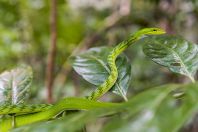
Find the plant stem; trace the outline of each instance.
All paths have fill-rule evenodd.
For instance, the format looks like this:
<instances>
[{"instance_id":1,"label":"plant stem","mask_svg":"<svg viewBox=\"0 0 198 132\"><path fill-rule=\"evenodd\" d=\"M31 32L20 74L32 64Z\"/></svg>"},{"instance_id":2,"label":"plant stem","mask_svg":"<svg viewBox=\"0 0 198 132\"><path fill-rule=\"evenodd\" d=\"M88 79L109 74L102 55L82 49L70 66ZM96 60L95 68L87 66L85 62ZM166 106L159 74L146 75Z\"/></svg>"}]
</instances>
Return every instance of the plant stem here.
<instances>
[{"instance_id":1,"label":"plant stem","mask_svg":"<svg viewBox=\"0 0 198 132\"><path fill-rule=\"evenodd\" d=\"M55 63L56 48L57 32L57 26L56 28L57 20L57 11L56 7L57 1L55 0L51 0L51 16L50 21L51 37L51 43L48 53L47 61L46 76L46 80L45 85L47 89L47 93L48 97L47 98L49 103L52 103L53 101L52 95L53 81L54 61Z\"/></svg>"},{"instance_id":2,"label":"plant stem","mask_svg":"<svg viewBox=\"0 0 198 132\"><path fill-rule=\"evenodd\" d=\"M125 101L126 103L128 100L126 96L125 96L119 84L117 82L116 85L117 86L120 93Z\"/></svg>"},{"instance_id":3,"label":"plant stem","mask_svg":"<svg viewBox=\"0 0 198 132\"><path fill-rule=\"evenodd\" d=\"M195 81L194 77L190 76L188 76L192 82L193 83L195 83Z\"/></svg>"}]
</instances>

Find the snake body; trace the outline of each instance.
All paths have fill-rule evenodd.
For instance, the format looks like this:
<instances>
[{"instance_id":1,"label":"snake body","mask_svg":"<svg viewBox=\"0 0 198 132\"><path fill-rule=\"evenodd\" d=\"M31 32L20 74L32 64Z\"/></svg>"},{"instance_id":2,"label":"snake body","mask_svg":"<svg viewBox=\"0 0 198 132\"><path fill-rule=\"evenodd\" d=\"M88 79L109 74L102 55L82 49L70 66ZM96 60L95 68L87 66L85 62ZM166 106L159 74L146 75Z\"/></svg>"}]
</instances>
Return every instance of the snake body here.
<instances>
[{"instance_id":1,"label":"snake body","mask_svg":"<svg viewBox=\"0 0 198 132\"><path fill-rule=\"evenodd\" d=\"M95 101L97 100L107 92L115 83L118 77L118 73L117 68L115 63L117 56L118 56L126 49L132 44L143 37L145 35L152 35L163 34L166 32L165 31L159 28L146 28L137 32L132 35L126 40L118 44L109 54L107 59L109 67L110 67L110 72L109 76L96 90L92 92L90 96L87 97L87 99L69 98L64 99L54 105L15 105L11 106L7 105L3 106L0 106L0 115L3 114L15 114L13 113L19 114L21 113L26 115L17 115L15 118L16 123L16 127L31 123L50 119L59 113L64 110L77 109L79 110L86 109L101 108L114 106L119 104L111 103L105 103ZM0 132L6 132L10 129L12 128L12 119L13 118L9 117L0 122ZM33 113L33 114L27 114L29 113ZM39 112L38 113L34 113L35 112Z\"/></svg>"},{"instance_id":2,"label":"snake body","mask_svg":"<svg viewBox=\"0 0 198 132\"><path fill-rule=\"evenodd\" d=\"M99 108L106 108L114 106L118 106L121 104L115 103L111 103L99 102L82 98L78 98L70 97L72 98L67 98L63 99L57 103L47 110L40 112L31 114L19 115L15 117L15 123L16 121L15 127L17 127L33 123L34 122L36 122L48 120L52 118L64 110L87 110ZM0 132L6 132L13 127L12 124L12 117L8 117L10 118L6 118L1 122L0 123Z\"/></svg>"},{"instance_id":3,"label":"snake body","mask_svg":"<svg viewBox=\"0 0 198 132\"><path fill-rule=\"evenodd\" d=\"M0 108L0 115L13 114L15 114L16 112L17 115L29 113L33 113L37 112L44 111L52 107L54 105L50 104L24 104L14 105L10 105L4 104L6 105L1 105Z\"/></svg>"},{"instance_id":4,"label":"snake body","mask_svg":"<svg viewBox=\"0 0 198 132\"><path fill-rule=\"evenodd\" d=\"M88 99L91 100L97 100L102 96L108 91L110 90L115 83L118 77L118 73L117 68L115 62L117 57L126 49L132 44L138 40L142 38L142 36L147 35L151 35L164 34L165 32L164 30L157 28L145 28L135 33L131 36L127 40L123 41L116 46L110 53L108 56L107 61L108 59L108 64L110 68L110 74L106 81L99 86L96 90L92 92L90 96L88 96Z\"/></svg>"}]
</instances>

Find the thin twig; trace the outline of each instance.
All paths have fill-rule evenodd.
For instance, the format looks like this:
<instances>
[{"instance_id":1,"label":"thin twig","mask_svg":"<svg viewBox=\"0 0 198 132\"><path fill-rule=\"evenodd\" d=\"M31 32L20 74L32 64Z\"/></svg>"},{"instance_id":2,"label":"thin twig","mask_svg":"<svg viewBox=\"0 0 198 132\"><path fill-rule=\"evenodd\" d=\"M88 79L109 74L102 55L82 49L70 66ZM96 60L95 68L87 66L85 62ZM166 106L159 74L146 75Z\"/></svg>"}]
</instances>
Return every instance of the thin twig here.
<instances>
[{"instance_id":1,"label":"thin twig","mask_svg":"<svg viewBox=\"0 0 198 132\"><path fill-rule=\"evenodd\" d=\"M57 20L57 12L56 5L57 1L55 0L51 0L51 7L50 24L51 40L51 44L49 48L47 60L46 78L46 80L45 85L47 89L47 99L49 103L52 103L53 101L52 93L53 83L53 77L54 67L56 52L56 48L57 32L57 26L56 28Z\"/></svg>"}]
</instances>

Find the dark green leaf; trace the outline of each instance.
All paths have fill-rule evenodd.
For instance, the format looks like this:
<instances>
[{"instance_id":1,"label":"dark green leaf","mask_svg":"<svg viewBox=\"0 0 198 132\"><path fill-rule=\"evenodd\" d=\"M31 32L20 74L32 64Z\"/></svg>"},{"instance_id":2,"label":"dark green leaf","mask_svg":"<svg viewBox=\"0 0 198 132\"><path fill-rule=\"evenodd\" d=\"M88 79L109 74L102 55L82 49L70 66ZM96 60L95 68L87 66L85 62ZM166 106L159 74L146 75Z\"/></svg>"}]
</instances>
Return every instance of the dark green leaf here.
<instances>
[{"instance_id":1,"label":"dark green leaf","mask_svg":"<svg viewBox=\"0 0 198 132\"><path fill-rule=\"evenodd\" d=\"M188 76L194 83L194 76L198 68L198 49L197 45L187 41L184 39L180 37L176 36L162 35L164 36L147 37L144 41L143 43L145 44L143 48L144 53L155 62L159 64L169 68L172 72L179 73Z\"/></svg>"},{"instance_id":2,"label":"dark green leaf","mask_svg":"<svg viewBox=\"0 0 198 132\"><path fill-rule=\"evenodd\" d=\"M101 84L106 80L109 75L110 71L109 67L107 63L107 57L112 48L102 47L98 47L96 48L92 48L85 52L75 57L73 61L73 66L74 70L86 80L91 83L97 86ZM122 54L122 55L117 58L116 63L118 70L118 75L119 73L118 79L115 85L112 89L113 93L115 93L125 98L126 98L127 89L128 89L130 83L131 77L131 67L126 56Z\"/></svg>"},{"instance_id":3,"label":"dark green leaf","mask_svg":"<svg viewBox=\"0 0 198 132\"><path fill-rule=\"evenodd\" d=\"M27 96L29 91L29 87L31 83L33 75L32 76L32 71L31 67L25 66L20 66L22 67L18 67L9 71L7 71L3 72L0 76L0 103L17 104L24 102Z\"/></svg>"},{"instance_id":4,"label":"dark green leaf","mask_svg":"<svg viewBox=\"0 0 198 132\"><path fill-rule=\"evenodd\" d=\"M142 132L146 131L151 132L165 132L169 131L174 132L178 132L185 123L193 118L196 113L198 109L198 105L197 101L198 97L197 92L198 94L198 89L197 84L187 84L189 85L184 85L176 86L172 85L151 90L144 92L133 99L131 101L137 100L137 103L142 103L142 108L140 109L135 113L134 113L133 109L137 107L131 107L127 112L123 113L120 117L116 118L112 121L106 124L103 131L114 132L119 132L124 131L128 132L133 131ZM178 99L174 98L172 90L176 90L177 88L185 91L185 95L182 98ZM147 98L150 96L150 99Z\"/></svg>"}]
</instances>

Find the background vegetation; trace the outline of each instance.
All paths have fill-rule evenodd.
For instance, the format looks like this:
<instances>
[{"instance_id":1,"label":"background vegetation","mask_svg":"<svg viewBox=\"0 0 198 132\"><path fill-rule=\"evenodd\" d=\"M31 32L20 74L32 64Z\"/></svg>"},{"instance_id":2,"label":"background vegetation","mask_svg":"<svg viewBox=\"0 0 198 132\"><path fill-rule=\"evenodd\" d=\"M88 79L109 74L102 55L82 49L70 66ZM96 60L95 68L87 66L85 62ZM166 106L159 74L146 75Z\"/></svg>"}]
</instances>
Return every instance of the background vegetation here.
<instances>
[{"instance_id":1,"label":"background vegetation","mask_svg":"<svg viewBox=\"0 0 198 132\"><path fill-rule=\"evenodd\" d=\"M72 69L70 59L72 55L76 55L86 50L91 47L100 46L114 46L132 33L144 27L159 27L163 28L170 34L177 34L194 43L198 43L198 0L193 0L111 0L57 0L57 43L53 77L53 103L64 97L73 96L86 96L92 91L94 86L85 81ZM0 47L0 72L22 64L28 64L33 68L34 74L34 78L31 90L31 95L28 101L31 103L36 103L47 102L47 89L45 83L46 78L47 56L50 45L50 12L51 10L50 1L44 0L0 0ZM127 93L127 97L131 98L138 93L152 87L168 83L185 83L190 82L188 78L170 72L169 70L154 63L144 55L141 48L141 44L137 44L127 49L126 54L130 59L132 66L132 81ZM124 101L121 97L111 94L103 97L102 100L106 101L117 102ZM196 120L184 129L194 131L198 130L196 124Z\"/></svg>"}]
</instances>

